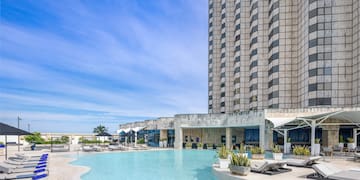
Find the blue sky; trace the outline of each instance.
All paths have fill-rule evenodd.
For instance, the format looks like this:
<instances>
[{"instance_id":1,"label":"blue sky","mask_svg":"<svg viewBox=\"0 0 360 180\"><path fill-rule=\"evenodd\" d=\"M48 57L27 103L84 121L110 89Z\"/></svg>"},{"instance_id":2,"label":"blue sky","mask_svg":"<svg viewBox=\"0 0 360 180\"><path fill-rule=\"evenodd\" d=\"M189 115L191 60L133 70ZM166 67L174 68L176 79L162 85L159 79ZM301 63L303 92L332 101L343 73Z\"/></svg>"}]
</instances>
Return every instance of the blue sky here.
<instances>
[{"instance_id":1,"label":"blue sky","mask_svg":"<svg viewBox=\"0 0 360 180\"><path fill-rule=\"evenodd\" d=\"M25 129L29 123L32 131L51 132L90 132L99 124L105 125L112 132L119 128L117 124L185 113L207 113L207 0L141 0L100 1L94 0L76 1L72 0L66 1L40 0L33 1L23 0L0 0L0 121L13 125L17 124L17 116L22 117L21 126Z\"/></svg>"}]
</instances>

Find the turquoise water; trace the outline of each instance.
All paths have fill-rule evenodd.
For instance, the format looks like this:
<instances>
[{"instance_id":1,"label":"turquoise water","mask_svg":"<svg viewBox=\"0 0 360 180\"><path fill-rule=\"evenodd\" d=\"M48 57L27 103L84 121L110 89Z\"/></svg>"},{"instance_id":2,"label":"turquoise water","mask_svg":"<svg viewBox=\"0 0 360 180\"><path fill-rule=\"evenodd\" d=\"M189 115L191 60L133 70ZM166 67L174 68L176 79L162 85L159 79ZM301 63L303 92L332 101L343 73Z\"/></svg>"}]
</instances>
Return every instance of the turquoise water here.
<instances>
[{"instance_id":1,"label":"turquoise water","mask_svg":"<svg viewBox=\"0 0 360 180\"><path fill-rule=\"evenodd\" d=\"M216 160L216 152L209 150L168 150L164 151L154 151L132 152L106 153L90 154L79 156L78 160L75 161L71 164L78 165L87 166L92 169L81 177L84 180L110 180L115 179L130 180L140 180L144 179L149 180L214 180L216 179L212 173L212 165Z\"/></svg>"}]
</instances>

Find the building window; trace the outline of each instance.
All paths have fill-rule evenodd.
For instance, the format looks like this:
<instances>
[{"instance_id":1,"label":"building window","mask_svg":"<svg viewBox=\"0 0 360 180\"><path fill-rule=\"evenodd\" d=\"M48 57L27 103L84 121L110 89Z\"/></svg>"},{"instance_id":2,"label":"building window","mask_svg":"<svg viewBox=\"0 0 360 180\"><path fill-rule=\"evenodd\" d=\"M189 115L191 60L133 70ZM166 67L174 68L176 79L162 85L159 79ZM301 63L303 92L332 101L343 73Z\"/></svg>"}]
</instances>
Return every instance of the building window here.
<instances>
[{"instance_id":1,"label":"building window","mask_svg":"<svg viewBox=\"0 0 360 180\"><path fill-rule=\"evenodd\" d=\"M240 24L237 24L235 30L235 31L240 29Z\"/></svg>"},{"instance_id":2,"label":"building window","mask_svg":"<svg viewBox=\"0 0 360 180\"><path fill-rule=\"evenodd\" d=\"M209 96L209 100L212 100L213 98L213 96Z\"/></svg>"},{"instance_id":3,"label":"building window","mask_svg":"<svg viewBox=\"0 0 360 180\"><path fill-rule=\"evenodd\" d=\"M209 18L212 18L213 17L213 13L210 13L209 16Z\"/></svg>"},{"instance_id":4,"label":"building window","mask_svg":"<svg viewBox=\"0 0 360 180\"><path fill-rule=\"evenodd\" d=\"M256 84L254 84L250 86L249 90L250 92L254 90L257 90L258 89L258 85Z\"/></svg>"},{"instance_id":5,"label":"building window","mask_svg":"<svg viewBox=\"0 0 360 180\"><path fill-rule=\"evenodd\" d=\"M257 37L256 37L252 39L250 43L250 47L251 49L252 45L258 42L257 39Z\"/></svg>"},{"instance_id":6,"label":"building window","mask_svg":"<svg viewBox=\"0 0 360 180\"><path fill-rule=\"evenodd\" d=\"M221 15L221 19L223 19L227 16L226 15L225 13Z\"/></svg>"},{"instance_id":7,"label":"building window","mask_svg":"<svg viewBox=\"0 0 360 180\"><path fill-rule=\"evenodd\" d=\"M225 66L225 62L223 63L221 63L221 68L224 68Z\"/></svg>"},{"instance_id":8,"label":"building window","mask_svg":"<svg viewBox=\"0 0 360 180\"><path fill-rule=\"evenodd\" d=\"M221 97L225 97L225 92L221 92Z\"/></svg>"},{"instance_id":9,"label":"building window","mask_svg":"<svg viewBox=\"0 0 360 180\"><path fill-rule=\"evenodd\" d=\"M212 31L210 32L209 33L210 38L212 35L213 37L213 32Z\"/></svg>"},{"instance_id":10,"label":"building window","mask_svg":"<svg viewBox=\"0 0 360 180\"><path fill-rule=\"evenodd\" d=\"M221 78L225 78L225 72L224 72L222 73L221 74Z\"/></svg>"},{"instance_id":11,"label":"building window","mask_svg":"<svg viewBox=\"0 0 360 180\"><path fill-rule=\"evenodd\" d=\"M234 83L235 84L240 83L240 78L238 77L239 78L235 78Z\"/></svg>"},{"instance_id":12,"label":"building window","mask_svg":"<svg viewBox=\"0 0 360 180\"><path fill-rule=\"evenodd\" d=\"M253 22L254 21L258 19L258 13L254 15L253 15L250 21L250 26Z\"/></svg>"},{"instance_id":13,"label":"building window","mask_svg":"<svg viewBox=\"0 0 360 180\"><path fill-rule=\"evenodd\" d=\"M267 106L271 109L278 109L279 108L279 104L274 104Z\"/></svg>"},{"instance_id":14,"label":"building window","mask_svg":"<svg viewBox=\"0 0 360 180\"><path fill-rule=\"evenodd\" d=\"M225 102L221 102L221 107L225 107Z\"/></svg>"},{"instance_id":15,"label":"building window","mask_svg":"<svg viewBox=\"0 0 360 180\"><path fill-rule=\"evenodd\" d=\"M271 27L271 25L275 22L279 20L279 14L278 14L274 16L273 16L270 21L269 23L269 27Z\"/></svg>"},{"instance_id":16,"label":"building window","mask_svg":"<svg viewBox=\"0 0 360 180\"><path fill-rule=\"evenodd\" d=\"M268 100L272 99L273 98L278 98L279 96L279 91L275 91L269 94L268 95Z\"/></svg>"},{"instance_id":17,"label":"building window","mask_svg":"<svg viewBox=\"0 0 360 180\"><path fill-rule=\"evenodd\" d=\"M258 77L257 72L255 72L251 74L250 77L250 81L253 79Z\"/></svg>"},{"instance_id":18,"label":"building window","mask_svg":"<svg viewBox=\"0 0 360 180\"><path fill-rule=\"evenodd\" d=\"M238 13L237 15L236 13L235 20L240 19L240 13Z\"/></svg>"},{"instance_id":19,"label":"building window","mask_svg":"<svg viewBox=\"0 0 360 180\"><path fill-rule=\"evenodd\" d=\"M209 59L209 64L211 64L212 63L212 59Z\"/></svg>"},{"instance_id":20,"label":"building window","mask_svg":"<svg viewBox=\"0 0 360 180\"><path fill-rule=\"evenodd\" d=\"M308 102L309 106L327 105L331 105L332 104L331 102L331 98L312 98L311 100L310 98Z\"/></svg>"},{"instance_id":21,"label":"building window","mask_svg":"<svg viewBox=\"0 0 360 180\"><path fill-rule=\"evenodd\" d=\"M213 50L211 50L213 49L209 50L209 55L213 54Z\"/></svg>"},{"instance_id":22,"label":"building window","mask_svg":"<svg viewBox=\"0 0 360 180\"><path fill-rule=\"evenodd\" d=\"M213 69L211 68L209 68L209 73L212 73Z\"/></svg>"},{"instance_id":23,"label":"building window","mask_svg":"<svg viewBox=\"0 0 360 180\"><path fill-rule=\"evenodd\" d=\"M222 9L225 9L226 8L226 4L224 4L226 3L222 4Z\"/></svg>"},{"instance_id":24,"label":"building window","mask_svg":"<svg viewBox=\"0 0 360 180\"><path fill-rule=\"evenodd\" d=\"M225 83L221 83L220 87L225 87Z\"/></svg>"},{"instance_id":25,"label":"building window","mask_svg":"<svg viewBox=\"0 0 360 180\"><path fill-rule=\"evenodd\" d=\"M209 107L209 109L212 109L212 104L210 104Z\"/></svg>"},{"instance_id":26,"label":"building window","mask_svg":"<svg viewBox=\"0 0 360 180\"><path fill-rule=\"evenodd\" d=\"M268 72L268 76L269 76L274 73L277 72L279 72L279 65L275 65L277 66L273 66Z\"/></svg>"},{"instance_id":27,"label":"building window","mask_svg":"<svg viewBox=\"0 0 360 180\"><path fill-rule=\"evenodd\" d=\"M331 60L332 58L332 53L330 52L323 52L319 53L316 53L309 55L309 63L312 62L326 60Z\"/></svg>"},{"instance_id":28,"label":"building window","mask_svg":"<svg viewBox=\"0 0 360 180\"><path fill-rule=\"evenodd\" d=\"M253 96L251 96L249 100L250 104L252 102L256 102L257 100L257 96L255 95Z\"/></svg>"},{"instance_id":29,"label":"building window","mask_svg":"<svg viewBox=\"0 0 360 180\"><path fill-rule=\"evenodd\" d=\"M240 72L240 67L236 67L234 71L234 75L235 74Z\"/></svg>"},{"instance_id":30,"label":"building window","mask_svg":"<svg viewBox=\"0 0 360 180\"><path fill-rule=\"evenodd\" d=\"M272 80L268 83L268 88L269 88L275 85L279 85L279 78L276 78Z\"/></svg>"},{"instance_id":31,"label":"building window","mask_svg":"<svg viewBox=\"0 0 360 180\"><path fill-rule=\"evenodd\" d=\"M240 56L237 56L235 59L234 63L240 62Z\"/></svg>"},{"instance_id":32,"label":"building window","mask_svg":"<svg viewBox=\"0 0 360 180\"><path fill-rule=\"evenodd\" d=\"M226 37L226 33L222 33L221 35L221 39L225 38Z\"/></svg>"},{"instance_id":33,"label":"building window","mask_svg":"<svg viewBox=\"0 0 360 180\"><path fill-rule=\"evenodd\" d=\"M272 61L273 61L277 59L279 59L279 52L272 54L271 56L268 60L269 65Z\"/></svg>"},{"instance_id":34,"label":"building window","mask_svg":"<svg viewBox=\"0 0 360 180\"><path fill-rule=\"evenodd\" d=\"M235 41L241 40L240 39L240 35L238 35L235 37Z\"/></svg>"},{"instance_id":35,"label":"building window","mask_svg":"<svg viewBox=\"0 0 360 180\"><path fill-rule=\"evenodd\" d=\"M221 48L225 48L226 46L225 42L224 44L223 42L221 45Z\"/></svg>"},{"instance_id":36,"label":"building window","mask_svg":"<svg viewBox=\"0 0 360 180\"><path fill-rule=\"evenodd\" d=\"M254 26L251 30L250 35L251 37L253 33L258 31L258 25Z\"/></svg>"},{"instance_id":37,"label":"building window","mask_svg":"<svg viewBox=\"0 0 360 180\"><path fill-rule=\"evenodd\" d=\"M224 22L221 26L222 29L226 27L226 24Z\"/></svg>"},{"instance_id":38,"label":"building window","mask_svg":"<svg viewBox=\"0 0 360 180\"><path fill-rule=\"evenodd\" d=\"M278 47L279 45L279 40L276 40L272 42L268 49L269 53L274 47Z\"/></svg>"},{"instance_id":39,"label":"building window","mask_svg":"<svg viewBox=\"0 0 360 180\"><path fill-rule=\"evenodd\" d=\"M211 77L209 77L209 82L212 82L213 80L213 78Z\"/></svg>"},{"instance_id":40,"label":"building window","mask_svg":"<svg viewBox=\"0 0 360 180\"><path fill-rule=\"evenodd\" d=\"M278 8L279 8L279 1L278 1L273 4L272 5L269 11L269 15L268 13L269 17L273 11L274 10Z\"/></svg>"},{"instance_id":41,"label":"building window","mask_svg":"<svg viewBox=\"0 0 360 180\"><path fill-rule=\"evenodd\" d=\"M272 37L272 36L279 33L279 27L274 27L276 28L272 29L268 37L269 41Z\"/></svg>"},{"instance_id":42,"label":"building window","mask_svg":"<svg viewBox=\"0 0 360 180\"><path fill-rule=\"evenodd\" d=\"M333 89L331 87L331 83L329 82L325 82L327 83L317 83L309 84L308 86L308 90L309 92L316 91L329 90Z\"/></svg>"},{"instance_id":43,"label":"building window","mask_svg":"<svg viewBox=\"0 0 360 180\"><path fill-rule=\"evenodd\" d=\"M254 66L255 68L258 64L258 61L256 60L257 61L253 61L250 65L250 71Z\"/></svg>"},{"instance_id":44,"label":"building window","mask_svg":"<svg viewBox=\"0 0 360 180\"><path fill-rule=\"evenodd\" d=\"M234 105L240 104L240 99L236 99L233 101Z\"/></svg>"},{"instance_id":45,"label":"building window","mask_svg":"<svg viewBox=\"0 0 360 180\"><path fill-rule=\"evenodd\" d=\"M255 2L251 7L250 12L250 16L252 13L252 11L256 9L257 7L258 9L258 2Z\"/></svg>"},{"instance_id":46,"label":"building window","mask_svg":"<svg viewBox=\"0 0 360 180\"><path fill-rule=\"evenodd\" d=\"M310 69L309 72L309 77L317 76L326 75L331 75L332 73L332 68L330 67L324 67L322 68L318 68Z\"/></svg>"},{"instance_id":47,"label":"building window","mask_svg":"<svg viewBox=\"0 0 360 180\"><path fill-rule=\"evenodd\" d=\"M225 53L222 53L221 56L221 58L225 58Z\"/></svg>"},{"instance_id":48,"label":"building window","mask_svg":"<svg viewBox=\"0 0 360 180\"><path fill-rule=\"evenodd\" d=\"M242 6L241 5L239 1L236 5L235 9L238 9Z\"/></svg>"},{"instance_id":49,"label":"building window","mask_svg":"<svg viewBox=\"0 0 360 180\"><path fill-rule=\"evenodd\" d=\"M255 49L251 51L250 55L250 59L255 55L257 55L257 49Z\"/></svg>"},{"instance_id":50,"label":"building window","mask_svg":"<svg viewBox=\"0 0 360 180\"><path fill-rule=\"evenodd\" d=\"M240 50L240 45L239 45L235 47L235 52L241 51Z\"/></svg>"}]
</instances>

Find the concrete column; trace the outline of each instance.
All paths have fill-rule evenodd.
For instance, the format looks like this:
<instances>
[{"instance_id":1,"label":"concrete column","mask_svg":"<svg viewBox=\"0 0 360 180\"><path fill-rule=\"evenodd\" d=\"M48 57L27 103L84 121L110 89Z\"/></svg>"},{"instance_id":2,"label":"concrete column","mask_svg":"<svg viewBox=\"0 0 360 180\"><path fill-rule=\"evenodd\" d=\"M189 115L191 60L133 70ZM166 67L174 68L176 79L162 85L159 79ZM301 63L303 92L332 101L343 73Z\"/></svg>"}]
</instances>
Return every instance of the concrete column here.
<instances>
[{"instance_id":1,"label":"concrete column","mask_svg":"<svg viewBox=\"0 0 360 180\"><path fill-rule=\"evenodd\" d=\"M259 147L263 148L263 149L267 148L265 146L265 124L261 125L259 127Z\"/></svg>"},{"instance_id":2,"label":"concrete column","mask_svg":"<svg viewBox=\"0 0 360 180\"><path fill-rule=\"evenodd\" d=\"M135 132L135 146L137 146L137 132Z\"/></svg>"},{"instance_id":3,"label":"concrete column","mask_svg":"<svg viewBox=\"0 0 360 180\"><path fill-rule=\"evenodd\" d=\"M339 144L339 126L329 125L323 125L321 126L322 130L322 145L325 147L332 147Z\"/></svg>"},{"instance_id":4,"label":"concrete column","mask_svg":"<svg viewBox=\"0 0 360 180\"><path fill-rule=\"evenodd\" d=\"M283 142L284 140L284 146L283 144L284 148L284 153L291 153L287 150L289 149L291 149L287 147L287 138L288 130L285 129L284 132L284 137Z\"/></svg>"},{"instance_id":5,"label":"concrete column","mask_svg":"<svg viewBox=\"0 0 360 180\"><path fill-rule=\"evenodd\" d=\"M231 149L232 147L232 141L231 132L231 128L226 128L226 148Z\"/></svg>"},{"instance_id":6,"label":"concrete column","mask_svg":"<svg viewBox=\"0 0 360 180\"><path fill-rule=\"evenodd\" d=\"M354 128L353 131L353 139L356 147L357 145L357 128Z\"/></svg>"},{"instance_id":7,"label":"concrete column","mask_svg":"<svg viewBox=\"0 0 360 180\"><path fill-rule=\"evenodd\" d=\"M311 126L311 155L315 155L314 146L315 148L315 134L316 122L314 121L312 121Z\"/></svg>"},{"instance_id":8,"label":"concrete column","mask_svg":"<svg viewBox=\"0 0 360 180\"><path fill-rule=\"evenodd\" d=\"M164 129L160 130L160 140L162 143L162 147L167 147L167 140L168 134L167 133L167 129ZM162 139L166 139L166 141L161 141Z\"/></svg>"},{"instance_id":9,"label":"concrete column","mask_svg":"<svg viewBox=\"0 0 360 180\"><path fill-rule=\"evenodd\" d=\"M266 126L265 129L265 140L264 149L267 150L271 150L273 146L273 132L269 126Z\"/></svg>"},{"instance_id":10,"label":"concrete column","mask_svg":"<svg viewBox=\"0 0 360 180\"><path fill-rule=\"evenodd\" d=\"M177 128L175 128L175 135L174 148L177 149L182 149L183 137L183 129L179 127Z\"/></svg>"}]
</instances>

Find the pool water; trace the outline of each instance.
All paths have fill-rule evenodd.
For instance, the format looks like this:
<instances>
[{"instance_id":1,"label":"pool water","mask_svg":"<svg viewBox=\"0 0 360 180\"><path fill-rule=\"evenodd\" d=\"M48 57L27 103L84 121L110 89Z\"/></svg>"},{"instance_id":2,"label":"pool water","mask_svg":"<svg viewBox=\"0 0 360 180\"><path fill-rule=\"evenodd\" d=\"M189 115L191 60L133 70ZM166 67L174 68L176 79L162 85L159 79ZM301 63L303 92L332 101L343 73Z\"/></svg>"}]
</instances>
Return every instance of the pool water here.
<instances>
[{"instance_id":1,"label":"pool water","mask_svg":"<svg viewBox=\"0 0 360 180\"><path fill-rule=\"evenodd\" d=\"M206 150L166 150L162 151L147 151L129 152L88 154L84 155L80 155L78 159L71 164L78 165L87 166L92 169L81 177L84 180L109 180L113 179L132 180L140 180L144 179L149 180L204 180L202 179L211 180L216 180L212 172L212 165L216 160L216 151Z\"/></svg>"}]
</instances>

